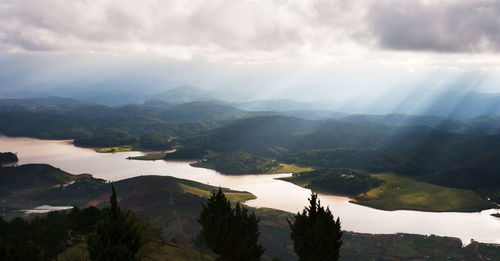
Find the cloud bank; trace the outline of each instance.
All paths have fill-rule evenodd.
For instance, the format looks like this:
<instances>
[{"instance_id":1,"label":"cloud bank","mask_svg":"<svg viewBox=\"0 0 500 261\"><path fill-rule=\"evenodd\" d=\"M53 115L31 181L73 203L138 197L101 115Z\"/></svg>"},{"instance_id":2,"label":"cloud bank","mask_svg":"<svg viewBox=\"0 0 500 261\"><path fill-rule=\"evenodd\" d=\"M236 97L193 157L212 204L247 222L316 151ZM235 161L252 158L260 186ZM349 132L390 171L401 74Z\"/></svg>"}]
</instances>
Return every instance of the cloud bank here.
<instances>
[{"instance_id":1,"label":"cloud bank","mask_svg":"<svg viewBox=\"0 0 500 261\"><path fill-rule=\"evenodd\" d=\"M324 57L340 58L345 55L380 49L420 51L455 52L499 52L500 45L500 2L491 0L482 1L470 0L451 1L393 0L386 1L360 0L298 0L250 1L218 0L177 0L173 1L147 0L140 1L126 0L117 1L113 0L7 0L0 2L0 45L4 51L31 51L46 52L50 51L97 52L117 54L151 54L183 59L198 57L209 59L237 58L251 60L291 59L310 56L312 60Z\"/></svg>"},{"instance_id":2,"label":"cloud bank","mask_svg":"<svg viewBox=\"0 0 500 261\"><path fill-rule=\"evenodd\" d=\"M121 1L49 0L32 1L20 0L0 3L0 42L13 50L42 51L71 51L117 53L148 53L179 58L191 58L196 56L223 58L227 56L257 57L264 59L268 56L280 56L322 45L328 47L332 41L341 40L344 27L335 25L343 23L343 11L348 6L326 3L328 2L285 1L182 0L174 1L149 0L139 1L125 0Z\"/></svg>"},{"instance_id":3,"label":"cloud bank","mask_svg":"<svg viewBox=\"0 0 500 261\"><path fill-rule=\"evenodd\" d=\"M375 48L418 51L461 52L498 52L500 47L500 2L492 0L427 1L419 0L315 0L311 1L299 0L250 1L220 0L177 0L173 1L151 0L134 1L130 0L8 0L0 2L0 44L11 51L66 51L122 53L149 53L180 58L237 56L263 59L291 55L317 53L324 56Z\"/></svg>"},{"instance_id":4,"label":"cloud bank","mask_svg":"<svg viewBox=\"0 0 500 261\"><path fill-rule=\"evenodd\" d=\"M50 93L78 90L88 92L89 86L127 89L148 87L157 90L187 84L227 91L235 89L247 90L248 95L259 93L279 97L291 93L298 97L348 96L354 93L374 93L411 86L439 86L439 82L430 76L452 78L462 75L479 75L487 79L482 82L490 92L499 92L500 73L500 1L494 0L168 0L0 0L0 89L11 89L5 96L16 96L18 90L55 90Z\"/></svg>"},{"instance_id":5,"label":"cloud bank","mask_svg":"<svg viewBox=\"0 0 500 261\"><path fill-rule=\"evenodd\" d=\"M368 22L374 36L382 47L389 49L404 50L425 50L441 52L500 52L500 1L488 0L435 1L393 0L391 1L378 1L372 4L368 16Z\"/></svg>"}]
</instances>

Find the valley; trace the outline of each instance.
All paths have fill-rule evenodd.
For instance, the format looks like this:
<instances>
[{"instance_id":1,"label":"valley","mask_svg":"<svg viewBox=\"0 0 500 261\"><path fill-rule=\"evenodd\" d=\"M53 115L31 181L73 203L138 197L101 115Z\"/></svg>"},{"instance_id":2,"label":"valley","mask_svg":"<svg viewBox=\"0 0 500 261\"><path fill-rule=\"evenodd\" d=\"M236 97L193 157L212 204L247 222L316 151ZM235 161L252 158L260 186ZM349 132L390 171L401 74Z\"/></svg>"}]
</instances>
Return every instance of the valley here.
<instances>
[{"instance_id":1,"label":"valley","mask_svg":"<svg viewBox=\"0 0 500 261\"><path fill-rule=\"evenodd\" d=\"M500 18L500 0L404 0L312 0L219 0L73 1L69 0L27 1L0 0L0 260L113 261L165 260L174 261L414 261L435 260L500 261Z\"/></svg>"},{"instance_id":2,"label":"valley","mask_svg":"<svg viewBox=\"0 0 500 261\"><path fill-rule=\"evenodd\" d=\"M16 187L14 178L2 191L1 213L6 220L18 216L31 217L25 211L41 206L70 207L105 206L109 191L108 182L113 181L120 195L119 201L124 208L148 217L160 227L167 239L175 240L176 244L163 247L175 252L176 247L192 248L191 239L199 229L197 221L201 204L215 187L224 187L229 200L243 202L254 210L261 219L261 240L268 250L264 257L267 261L276 256L289 261L295 258L286 220L305 206L311 191L318 192L322 203L333 211L333 215L341 219L346 242L341 255L362 260L362 257L401 258L424 256L437 248L435 255L474 256L469 244L475 244L483 256L495 255L499 239L500 221L494 216L500 193L497 181L495 157L499 140L497 133L471 132L451 132L443 128L443 119L407 119L417 122L427 122L429 126L407 124L402 126L389 118L342 117L335 119L304 119L272 113L244 113L240 110L230 110L209 104L190 104L175 107L175 113L184 115L182 120L177 120L164 111L172 107L125 106L117 108L97 107L88 112L92 106L78 104L48 108L37 106L21 110L0 106L0 132L17 136L29 136L43 139L0 136L2 150L14 152L19 158L19 177L30 178L29 173L45 173L33 182L16 182L27 187ZM5 177L12 177L8 169L4 168L1 174ZM376 250L371 242L378 242L383 250ZM194 116L200 110L212 115ZM222 118L218 118L222 110L227 114ZM466 124L477 124L475 119ZM468 246L462 249L460 242Z\"/></svg>"},{"instance_id":3,"label":"valley","mask_svg":"<svg viewBox=\"0 0 500 261\"><path fill-rule=\"evenodd\" d=\"M59 141L41 140L26 138L13 138L1 137L1 143L5 149L18 152L21 165L26 164L44 162L62 169L71 173L92 173L93 177L113 181L125 180L135 177L155 175L169 176L196 181L206 185L227 187L234 190L247 191L253 194L257 198L248 200L245 204L252 207L265 207L295 213L303 208L310 193L308 189L304 189L291 183L275 179L290 176L290 174L240 175L223 175L212 170L201 168L194 168L189 165L193 161L165 161L161 160L153 161L127 160L128 158L147 154L139 152L98 153L91 149L76 147L67 141ZM497 219L489 214L496 213L494 209L471 213L443 212L439 213L403 210L393 211L382 211L351 203L351 198L320 193L320 198L323 204L330 206L336 216L340 216L344 230L367 233L409 233L458 237L464 242L469 242L472 238L480 242L497 243L498 238L495 232L500 228L500 224ZM57 204L61 205L71 205L62 198ZM365 217L371 217L370 222L366 222ZM412 225L416 222L420 223L418 227Z\"/></svg>"}]
</instances>

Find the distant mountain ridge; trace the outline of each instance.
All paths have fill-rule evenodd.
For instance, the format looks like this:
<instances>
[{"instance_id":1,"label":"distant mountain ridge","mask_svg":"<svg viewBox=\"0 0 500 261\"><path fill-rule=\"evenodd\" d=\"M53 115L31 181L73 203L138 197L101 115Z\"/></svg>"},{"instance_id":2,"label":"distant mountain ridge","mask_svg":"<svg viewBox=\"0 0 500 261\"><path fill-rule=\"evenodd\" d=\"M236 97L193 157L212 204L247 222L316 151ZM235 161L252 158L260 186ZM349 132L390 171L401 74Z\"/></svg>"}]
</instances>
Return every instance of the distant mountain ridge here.
<instances>
[{"instance_id":1,"label":"distant mountain ridge","mask_svg":"<svg viewBox=\"0 0 500 261\"><path fill-rule=\"evenodd\" d=\"M213 101L201 101L177 104L156 100L147 101L141 105L137 104L130 104L117 107L95 104L88 104L75 99L52 96L54 97L17 99L0 99L0 113L11 112L31 112L69 115L90 118L102 117L106 118L129 117L141 117L170 122L199 122L215 120L235 120L245 118L276 115L299 118L309 120L330 120L349 123L371 123L396 127L426 126L449 132L480 135L487 135L500 133L500 115L493 114L464 119L425 115L414 115L397 113L387 114L347 114L326 110L301 110L269 111L265 110L257 111L239 109L235 103L229 103Z\"/></svg>"},{"instance_id":2,"label":"distant mountain ridge","mask_svg":"<svg viewBox=\"0 0 500 261\"><path fill-rule=\"evenodd\" d=\"M256 100L241 102L236 102L230 103L230 105L238 108L250 111L272 111L283 112L287 111L308 110L322 110L324 111L327 106L326 104L314 102L304 102L287 99L264 99L262 100Z\"/></svg>"},{"instance_id":3,"label":"distant mountain ridge","mask_svg":"<svg viewBox=\"0 0 500 261\"><path fill-rule=\"evenodd\" d=\"M190 86L180 86L175 88L164 91L165 92L158 93L149 97L149 100L155 100L173 104L180 104L194 102L202 102L213 101L211 102L220 101L218 102L225 100L221 95L215 92L204 89L198 87Z\"/></svg>"},{"instance_id":4,"label":"distant mountain ridge","mask_svg":"<svg viewBox=\"0 0 500 261\"><path fill-rule=\"evenodd\" d=\"M84 103L80 101L75 99L55 96L49 96L51 97L29 98L12 98L0 99L0 105L22 105L20 104L37 106L56 105L77 105L82 104Z\"/></svg>"},{"instance_id":5,"label":"distant mountain ridge","mask_svg":"<svg viewBox=\"0 0 500 261\"><path fill-rule=\"evenodd\" d=\"M33 106L54 105L97 104L112 106L123 106L129 104L140 104L152 107L168 108L174 105L195 102L203 102L227 106L246 111L267 111L289 116L296 116L308 119L321 119L336 118L351 114L361 115L366 114L393 115L392 119L397 115L408 115L443 118L470 119L490 115L500 115L500 94L494 94L450 90L440 91L424 90L408 94L391 94L386 97L368 97L361 99L322 101L311 102L283 98L279 99L272 98L257 100L234 100L223 93L192 86L180 86L155 93L142 93L138 90L133 91L125 88L121 91L117 86L113 92L101 94L97 96L86 96L81 99L84 103L70 97L80 97L79 95L64 95L69 98L55 97L18 99L12 98L0 99L0 105L14 105L24 104ZM386 117L386 121L395 121ZM439 121L439 119L431 119L426 120Z\"/></svg>"}]
</instances>

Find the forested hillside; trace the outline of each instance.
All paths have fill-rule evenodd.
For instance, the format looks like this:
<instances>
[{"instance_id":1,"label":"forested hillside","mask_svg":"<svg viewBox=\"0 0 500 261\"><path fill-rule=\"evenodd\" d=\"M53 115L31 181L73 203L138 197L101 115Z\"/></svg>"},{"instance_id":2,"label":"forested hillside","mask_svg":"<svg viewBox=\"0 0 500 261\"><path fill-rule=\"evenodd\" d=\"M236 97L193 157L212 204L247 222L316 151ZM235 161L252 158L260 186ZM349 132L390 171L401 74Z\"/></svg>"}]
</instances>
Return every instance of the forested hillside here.
<instances>
[{"instance_id":1,"label":"forested hillside","mask_svg":"<svg viewBox=\"0 0 500 261\"><path fill-rule=\"evenodd\" d=\"M264 172L258 160L245 161L244 159L264 158L276 164L286 163L313 168L351 168L369 171L394 171L430 183L459 188L473 189L485 197L498 200L500 192L500 177L497 173L500 168L500 161L496 160L499 154L500 136L498 132L499 118L495 116L458 120L435 117L395 115L378 116L368 115L347 116L333 120L308 120L294 117L274 115L264 116L260 113L252 113L218 104L206 103L191 103L173 106L155 106L131 105L116 107L82 104L70 101L64 102L58 100L52 104L35 101L24 103L5 102L0 107L0 133L7 135L59 139L75 139L75 145L93 147L110 147L127 145L132 149L145 149L156 150L179 149L175 153L165 155L171 159L206 159L208 153L226 155L237 152L248 153L246 157L229 157L224 164L215 157L205 162L206 167L223 166L240 166L238 170L229 170L236 173L253 172Z\"/></svg>"}]
</instances>

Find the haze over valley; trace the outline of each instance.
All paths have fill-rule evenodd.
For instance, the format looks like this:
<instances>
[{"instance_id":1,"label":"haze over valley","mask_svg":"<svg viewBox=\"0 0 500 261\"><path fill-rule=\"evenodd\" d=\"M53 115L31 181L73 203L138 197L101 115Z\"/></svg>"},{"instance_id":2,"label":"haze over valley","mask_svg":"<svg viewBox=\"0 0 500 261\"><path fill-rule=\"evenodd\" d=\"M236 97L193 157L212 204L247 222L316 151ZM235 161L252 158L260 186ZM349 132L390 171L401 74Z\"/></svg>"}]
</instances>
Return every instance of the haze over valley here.
<instances>
[{"instance_id":1,"label":"haze over valley","mask_svg":"<svg viewBox=\"0 0 500 261\"><path fill-rule=\"evenodd\" d=\"M500 37L498 32L500 7L495 1L361 1L224 1L54 1L0 1L0 233L0 255L13 260L282 260L496 260L500 255Z\"/></svg>"}]
</instances>

